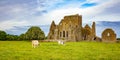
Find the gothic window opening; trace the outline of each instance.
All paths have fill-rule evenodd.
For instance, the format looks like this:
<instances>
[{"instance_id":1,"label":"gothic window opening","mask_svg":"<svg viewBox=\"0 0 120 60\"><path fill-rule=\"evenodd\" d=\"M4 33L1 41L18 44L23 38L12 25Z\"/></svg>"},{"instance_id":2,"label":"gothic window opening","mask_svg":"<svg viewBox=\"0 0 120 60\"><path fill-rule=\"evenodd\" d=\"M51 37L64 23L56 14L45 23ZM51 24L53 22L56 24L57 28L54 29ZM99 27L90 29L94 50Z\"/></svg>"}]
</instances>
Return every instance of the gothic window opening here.
<instances>
[{"instance_id":1,"label":"gothic window opening","mask_svg":"<svg viewBox=\"0 0 120 60\"><path fill-rule=\"evenodd\" d=\"M77 29L77 24L76 27Z\"/></svg>"},{"instance_id":2,"label":"gothic window opening","mask_svg":"<svg viewBox=\"0 0 120 60\"><path fill-rule=\"evenodd\" d=\"M108 33L107 36L110 36L110 33Z\"/></svg>"},{"instance_id":3,"label":"gothic window opening","mask_svg":"<svg viewBox=\"0 0 120 60\"><path fill-rule=\"evenodd\" d=\"M65 31L63 31L63 37L65 37Z\"/></svg>"},{"instance_id":4,"label":"gothic window opening","mask_svg":"<svg viewBox=\"0 0 120 60\"><path fill-rule=\"evenodd\" d=\"M60 31L60 38L62 34Z\"/></svg>"},{"instance_id":5,"label":"gothic window opening","mask_svg":"<svg viewBox=\"0 0 120 60\"><path fill-rule=\"evenodd\" d=\"M68 32L67 30L66 36L68 37Z\"/></svg>"}]
</instances>

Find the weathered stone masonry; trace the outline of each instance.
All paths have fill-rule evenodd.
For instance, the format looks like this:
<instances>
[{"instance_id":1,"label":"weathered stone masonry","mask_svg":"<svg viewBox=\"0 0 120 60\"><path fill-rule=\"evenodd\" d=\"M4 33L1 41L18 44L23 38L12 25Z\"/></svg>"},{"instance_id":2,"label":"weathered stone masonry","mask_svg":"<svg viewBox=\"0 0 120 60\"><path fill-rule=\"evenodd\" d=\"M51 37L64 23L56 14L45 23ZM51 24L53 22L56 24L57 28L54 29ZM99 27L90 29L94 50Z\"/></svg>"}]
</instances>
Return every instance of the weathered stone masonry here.
<instances>
[{"instance_id":1,"label":"weathered stone masonry","mask_svg":"<svg viewBox=\"0 0 120 60\"><path fill-rule=\"evenodd\" d=\"M96 36L96 32L95 28L96 30L95 26L95 22L94 21L91 29L87 24L85 27L82 27L82 15L80 15L76 14L76 15L65 16L57 26L53 20L52 23L50 27L50 30L48 35L48 39L51 39L56 40L61 39L69 41L73 41L88 40L94 40ZM84 28L87 32L85 34L83 31ZM89 34L89 35L86 34L90 33Z\"/></svg>"}]
</instances>

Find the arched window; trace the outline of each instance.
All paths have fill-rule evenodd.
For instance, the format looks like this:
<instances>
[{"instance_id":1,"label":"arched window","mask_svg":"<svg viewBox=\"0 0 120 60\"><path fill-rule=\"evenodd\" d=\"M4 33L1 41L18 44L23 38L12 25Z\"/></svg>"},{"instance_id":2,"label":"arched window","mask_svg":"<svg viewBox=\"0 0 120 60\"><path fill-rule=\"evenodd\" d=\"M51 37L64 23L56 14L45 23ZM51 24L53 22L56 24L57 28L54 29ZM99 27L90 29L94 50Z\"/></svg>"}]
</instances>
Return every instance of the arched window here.
<instances>
[{"instance_id":1,"label":"arched window","mask_svg":"<svg viewBox=\"0 0 120 60\"><path fill-rule=\"evenodd\" d=\"M107 36L110 36L110 33L107 33Z\"/></svg>"}]
</instances>

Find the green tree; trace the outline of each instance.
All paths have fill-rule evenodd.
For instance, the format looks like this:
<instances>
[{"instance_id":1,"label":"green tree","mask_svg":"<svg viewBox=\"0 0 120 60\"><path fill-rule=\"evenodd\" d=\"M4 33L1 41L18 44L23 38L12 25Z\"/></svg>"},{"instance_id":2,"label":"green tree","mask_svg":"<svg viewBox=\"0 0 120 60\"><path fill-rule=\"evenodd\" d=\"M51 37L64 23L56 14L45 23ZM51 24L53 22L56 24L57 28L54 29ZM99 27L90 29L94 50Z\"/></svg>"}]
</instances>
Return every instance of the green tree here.
<instances>
[{"instance_id":1,"label":"green tree","mask_svg":"<svg viewBox=\"0 0 120 60\"><path fill-rule=\"evenodd\" d=\"M0 40L6 40L6 35L7 35L5 31L0 31Z\"/></svg>"},{"instance_id":2,"label":"green tree","mask_svg":"<svg viewBox=\"0 0 120 60\"><path fill-rule=\"evenodd\" d=\"M7 40L11 41L14 40L18 40L19 37L17 35L13 35L7 34L6 39Z\"/></svg>"},{"instance_id":3,"label":"green tree","mask_svg":"<svg viewBox=\"0 0 120 60\"><path fill-rule=\"evenodd\" d=\"M24 34L22 34L19 36L19 40L27 40L26 37L26 35Z\"/></svg>"},{"instance_id":4,"label":"green tree","mask_svg":"<svg viewBox=\"0 0 120 60\"><path fill-rule=\"evenodd\" d=\"M44 33L40 28L36 26L33 26L29 28L27 32L26 32L24 37L28 40L43 40L45 38L45 34Z\"/></svg>"}]
</instances>

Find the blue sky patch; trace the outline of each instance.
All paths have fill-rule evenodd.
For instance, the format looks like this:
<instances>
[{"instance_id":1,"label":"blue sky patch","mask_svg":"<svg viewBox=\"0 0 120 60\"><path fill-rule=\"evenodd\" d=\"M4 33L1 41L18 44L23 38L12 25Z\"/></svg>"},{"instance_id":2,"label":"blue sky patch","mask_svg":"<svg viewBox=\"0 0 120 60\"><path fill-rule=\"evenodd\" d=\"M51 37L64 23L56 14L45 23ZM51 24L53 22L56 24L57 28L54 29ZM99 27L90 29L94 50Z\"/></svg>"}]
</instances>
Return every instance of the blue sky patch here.
<instances>
[{"instance_id":1,"label":"blue sky patch","mask_svg":"<svg viewBox=\"0 0 120 60\"><path fill-rule=\"evenodd\" d=\"M98 4L96 3L86 3L82 5L83 8L95 6Z\"/></svg>"}]
</instances>

